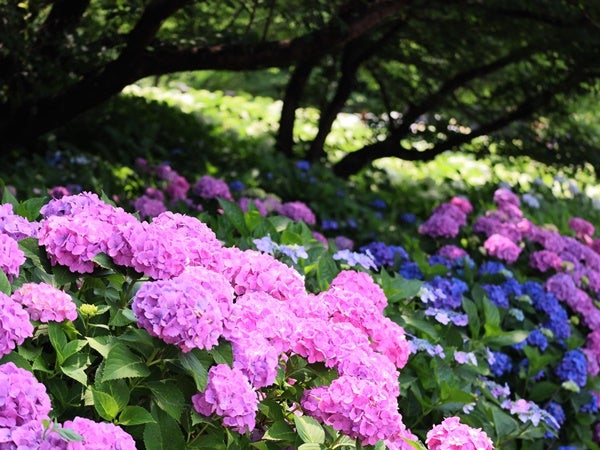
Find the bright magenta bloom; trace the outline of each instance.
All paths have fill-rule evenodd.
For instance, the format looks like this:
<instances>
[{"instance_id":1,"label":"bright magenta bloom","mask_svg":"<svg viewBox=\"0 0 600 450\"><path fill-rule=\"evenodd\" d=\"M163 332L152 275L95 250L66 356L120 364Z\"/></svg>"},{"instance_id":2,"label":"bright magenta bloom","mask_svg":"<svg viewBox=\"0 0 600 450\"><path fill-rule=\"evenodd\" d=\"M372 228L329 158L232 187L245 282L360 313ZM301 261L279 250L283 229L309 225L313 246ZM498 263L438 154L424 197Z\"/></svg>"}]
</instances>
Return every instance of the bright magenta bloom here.
<instances>
[{"instance_id":1,"label":"bright magenta bloom","mask_svg":"<svg viewBox=\"0 0 600 450\"><path fill-rule=\"evenodd\" d=\"M480 429L475 429L465 424L460 423L459 417L450 417L445 419L442 423L433 427L427 434L426 444L428 445L429 450L493 450L493 443L484 431Z\"/></svg>"},{"instance_id":2,"label":"bright magenta bloom","mask_svg":"<svg viewBox=\"0 0 600 450\"><path fill-rule=\"evenodd\" d=\"M65 292L45 283L26 283L13 293L12 298L23 305L29 314L31 319L45 323L52 321L61 322L66 319L73 321L77 318L77 311L76 306L71 297Z\"/></svg>"},{"instance_id":3,"label":"bright magenta bloom","mask_svg":"<svg viewBox=\"0 0 600 450\"><path fill-rule=\"evenodd\" d=\"M521 251L521 248L508 238L499 234L492 234L484 243L484 247L490 256L494 256L510 264L516 261Z\"/></svg>"}]
</instances>

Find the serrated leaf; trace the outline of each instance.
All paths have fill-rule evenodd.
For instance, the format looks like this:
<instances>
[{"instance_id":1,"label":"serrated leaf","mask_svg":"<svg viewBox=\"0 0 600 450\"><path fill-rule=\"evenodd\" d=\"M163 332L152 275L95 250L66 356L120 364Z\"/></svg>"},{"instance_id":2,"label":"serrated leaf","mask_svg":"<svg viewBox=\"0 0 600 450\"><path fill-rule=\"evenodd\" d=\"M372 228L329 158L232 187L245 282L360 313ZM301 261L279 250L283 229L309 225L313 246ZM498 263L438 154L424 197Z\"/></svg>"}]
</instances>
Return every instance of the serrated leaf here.
<instances>
[{"instance_id":1,"label":"serrated leaf","mask_svg":"<svg viewBox=\"0 0 600 450\"><path fill-rule=\"evenodd\" d=\"M102 382L115 379L124 378L131 378L146 377L150 375L150 371L140 358L132 352L123 344L116 343L110 350L105 360L105 364Z\"/></svg>"},{"instance_id":2,"label":"serrated leaf","mask_svg":"<svg viewBox=\"0 0 600 450\"><path fill-rule=\"evenodd\" d=\"M328 289L331 282L339 272L339 269L334 259L329 254L325 254L317 261L317 282L320 290L324 291Z\"/></svg>"},{"instance_id":3,"label":"serrated leaf","mask_svg":"<svg viewBox=\"0 0 600 450\"><path fill-rule=\"evenodd\" d=\"M198 354L199 350L192 350L191 352L183 353L183 352L179 354L179 361L184 369L193 377L197 389L203 393L206 388L208 377L208 372L207 367L210 363L205 366Z\"/></svg>"},{"instance_id":4,"label":"serrated leaf","mask_svg":"<svg viewBox=\"0 0 600 450\"><path fill-rule=\"evenodd\" d=\"M290 425L286 421L281 420L273 423L268 429L263 436L263 439L267 440L282 441L294 441L296 434Z\"/></svg>"},{"instance_id":5,"label":"serrated leaf","mask_svg":"<svg viewBox=\"0 0 600 450\"><path fill-rule=\"evenodd\" d=\"M302 443L298 448L298 450L320 450L325 449L325 446L321 444L315 443Z\"/></svg>"},{"instance_id":6,"label":"serrated leaf","mask_svg":"<svg viewBox=\"0 0 600 450\"><path fill-rule=\"evenodd\" d=\"M243 211L237 204L231 201L227 200L223 198L217 198L220 206L224 212L225 217L231 222L238 232L245 236L249 234L248 229L246 225Z\"/></svg>"},{"instance_id":7,"label":"serrated leaf","mask_svg":"<svg viewBox=\"0 0 600 450\"><path fill-rule=\"evenodd\" d=\"M222 364L231 365L233 360L233 352L231 343L226 341L220 341L219 345L209 350L209 353L217 364Z\"/></svg>"},{"instance_id":8,"label":"serrated leaf","mask_svg":"<svg viewBox=\"0 0 600 450\"><path fill-rule=\"evenodd\" d=\"M321 444L325 442L325 434L324 430L320 424L313 418L308 416L294 416L294 421L298 434L304 443L312 443Z\"/></svg>"},{"instance_id":9,"label":"serrated leaf","mask_svg":"<svg viewBox=\"0 0 600 450\"><path fill-rule=\"evenodd\" d=\"M117 424L128 426L144 424L149 423L156 423L156 421L149 411L142 407L138 406L133 406L129 405L124 408L120 414L118 420Z\"/></svg>"},{"instance_id":10,"label":"serrated leaf","mask_svg":"<svg viewBox=\"0 0 600 450\"><path fill-rule=\"evenodd\" d=\"M69 428L60 427L56 427L52 430L55 432L65 441L70 442L76 442L83 441L84 438L73 430Z\"/></svg>"},{"instance_id":11,"label":"serrated leaf","mask_svg":"<svg viewBox=\"0 0 600 450\"><path fill-rule=\"evenodd\" d=\"M4 204L10 203L13 207L13 212L18 207L19 203L17 199L16 198L6 186L3 180L1 178L0 180L0 189L2 190L2 194L1 203Z\"/></svg>"},{"instance_id":12,"label":"serrated leaf","mask_svg":"<svg viewBox=\"0 0 600 450\"><path fill-rule=\"evenodd\" d=\"M106 269L117 270L118 266L114 263L111 257L104 253L98 253L92 260L101 267Z\"/></svg>"},{"instance_id":13,"label":"serrated leaf","mask_svg":"<svg viewBox=\"0 0 600 450\"><path fill-rule=\"evenodd\" d=\"M163 382L149 382L148 386L153 395L153 399L157 406L168 414L175 420L179 421L183 412L185 405L185 400L183 394L176 384Z\"/></svg>"},{"instance_id":14,"label":"serrated leaf","mask_svg":"<svg viewBox=\"0 0 600 450\"><path fill-rule=\"evenodd\" d=\"M65 359L77 353L87 345L87 341L78 339L68 342L63 348L63 355Z\"/></svg>"},{"instance_id":15,"label":"serrated leaf","mask_svg":"<svg viewBox=\"0 0 600 450\"><path fill-rule=\"evenodd\" d=\"M0 270L0 291L8 296L12 295L11 294L11 285L9 281L7 276L3 270Z\"/></svg>"},{"instance_id":16,"label":"serrated leaf","mask_svg":"<svg viewBox=\"0 0 600 450\"><path fill-rule=\"evenodd\" d=\"M40 215L40 210L42 206L47 202L47 198L43 197L34 197L26 200L19 204L15 210L15 213L25 218L30 221L35 221Z\"/></svg>"},{"instance_id":17,"label":"serrated leaf","mask_svg":"<svg viewBox=\"0 0 600 450\"><path fill-rule=\"evenodd\" d=\"M164 450L181 449L185 448L185 440L177 422L168 415L160 410L153 410L152 414L155 419L155 423L148 423L144 425L143 439L146 450Z\"/></svg>"},{"instance_id":18,"label":"serrated leaf","mask_svg":"<svg viewBox=\"0 0 600 450\"><path fill-rule=\"evenodd\" d=\"M88 355L84 354L74 354L65 360L63 364L60 368L63 373L69 377L74 379L83 385L87 387L87 375L84 370L89 366L89 360Z\"/></svg>"},{"instance_id":19,"label":"serrated leaf","mask_svg":"<svg viewBox=\"0 0 600 450\"><path fill-rule=\"evenodd\" d=\"M48 334L50 342L56 353L57 364L60 365L64 362L65 358L63 353L63 349L67 342L67 338L65 333L60 324L56 322L49 322L47 325Z\"/></svg>"},{"instance_id":20,"label":"serrated leaf","mask_svg":"<svg viewBox=\"0 0 600 450\"><path fill-rule=\"evenodd\" d=\"M95 337L85 337L90 347L98 352L103 358L107 357L110 350L114 344L112 336L99 336Z\"/></svg>"},{"instance_id":21,"label":"serrated leaf","mask_svg":"<svg viewBox=\"0 0 600 450\"><path fill-rule=\"evenodd\" d=\"M68 268L60 265L52 266L52 271L56 284L60 286L66 285L71 283L75 281L79 278L79 275L70 271Z\"/></svg>"},{"instance_id":22,"label":"serrated leaf","mask_svg":"<svg viewBox=\"0 0 600 450\"><path fill-rule=\"evenodd\" d=\"M94 407L99 415L104 419L108 421L113 421L117 416L119 412L119 406L117 401L109 394L92 388L91 390L94 403Z\"/></svg>"}]
</instances>

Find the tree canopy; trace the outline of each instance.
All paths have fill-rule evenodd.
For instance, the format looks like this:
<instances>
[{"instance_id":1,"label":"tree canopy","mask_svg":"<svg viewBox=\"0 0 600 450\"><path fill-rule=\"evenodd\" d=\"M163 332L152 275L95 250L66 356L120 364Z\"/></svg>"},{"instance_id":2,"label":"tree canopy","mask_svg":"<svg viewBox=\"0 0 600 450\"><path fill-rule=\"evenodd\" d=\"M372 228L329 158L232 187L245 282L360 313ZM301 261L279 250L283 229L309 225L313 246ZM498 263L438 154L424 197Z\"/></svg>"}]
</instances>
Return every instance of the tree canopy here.
<instances>
[{"instance_id":1,"label":"tree canopy","mask_svg":"<svg viewBox=\"0 0 600 450\"><path fill-rule=\"evenodd\" d=\"M531 155L546 162L573 163L589 162L600 168L593 138L567 128L573 124L573 99L597 92L600 69L600 6L597 2L570 0L427 0L348 0L344 1L250 0L238 1L146 0L104 2L97 0L0 0L0 135L5 148L26 147L28 143L119 93L125 86L148 76L199 70L245 71L278 67L289 72L276 147L285 154L315 160L327 158L324 142L339 111L363 112L363 119L376 130L374 139L334 164L337 173L346 177L378 158L392 156L412 160L428 160L449 149L487 151L487 146L473 144L492 134L503 151ZM319 132L308 146L295 146L292 133L296 109L307 102L320 108ZM570 136L582 137L585 144L559 145L554 126ZM517 133L528 139L515 145Z\"/></svg>"}]
</instances>

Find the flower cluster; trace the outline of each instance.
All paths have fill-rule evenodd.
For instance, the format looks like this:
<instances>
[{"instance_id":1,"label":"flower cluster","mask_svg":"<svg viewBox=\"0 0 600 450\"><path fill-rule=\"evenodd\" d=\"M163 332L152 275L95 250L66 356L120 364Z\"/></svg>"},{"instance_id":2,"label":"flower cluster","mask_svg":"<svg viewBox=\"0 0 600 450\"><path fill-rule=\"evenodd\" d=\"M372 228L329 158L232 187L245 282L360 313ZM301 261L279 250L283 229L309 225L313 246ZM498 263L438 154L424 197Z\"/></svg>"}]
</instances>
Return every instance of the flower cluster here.
<instances>
[{"instance_id":1,"label":"flower cluster","mask_svg":"<svg viewBox=\"0 0 600 450\"><path fill-rule=\"evenodd\" d=\"M73 321L77 318L77 310L75 304L67 293L45 283L25 283L12 294L12 299L17 302L23 305L32 320L39 321L45 323L51 321L61 322L66 319Z\"/></svg>"},{"instance_id":2,"label":"flower cluster","mask_svg":"<svg viewBox=\"0 0 600 450\"><path fill-rule=\"evenodd\" d=\"M480 429L476 429L460 422L459 417L450 417L443 420L440 424L433 427L427 434L426 444L430 450L492 450L493 446L492 442L485 432Z\"/></svg>"},{"instance_id":3,"label":"flower cluster","mask_svg":"<svg viewBox=\"0 0 600 450\"><path fill-rule=\"evenodd\" d=\"M0 329L3 331L0 334L0 355L4 355L10 353L17 345L21 345L27 338L33 336L33 328L28 314L25 310L22 305L15 301L4 293L0 293Z\"/></svg>"},{"instance_id":4,"label":"flower cluster","mask_svg":"<svg viewBox=\"0 0 600 450\"><path fill-rule=\"evenodd\" d=\"M471 204L465 198L455 197L450 201L441 204L434 209L432 214L419 228L419 233L427 235L436 238L443 237L452 238L457 236L462 226L466 225L467 220L467 216L473 209Z\"/></svg>"},{"instance_id":5,"label":"flower cluster","mask_svg":"<svg viewBox=\"0 0 600 450\"><path fill-rule=\"evenodd\" d=\"M223 364L214 365L209 371L206 391L197 393L191 398L195 409L198 413L209 416L215 413L223 418L223 424L241 433L254 429L258 404L258 397L246 376L238 369Z\"/></svg>"}]
</instances>

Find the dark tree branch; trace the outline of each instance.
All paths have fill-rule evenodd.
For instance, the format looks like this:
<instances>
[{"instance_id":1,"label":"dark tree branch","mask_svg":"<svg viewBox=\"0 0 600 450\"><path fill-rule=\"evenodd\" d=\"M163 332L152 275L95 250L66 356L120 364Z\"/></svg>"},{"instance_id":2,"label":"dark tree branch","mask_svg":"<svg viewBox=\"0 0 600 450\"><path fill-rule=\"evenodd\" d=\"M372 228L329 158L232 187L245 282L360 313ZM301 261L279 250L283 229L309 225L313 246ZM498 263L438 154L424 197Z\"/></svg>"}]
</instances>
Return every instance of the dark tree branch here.
<instances>
[{"instance_id":1,"label":"dark tree branch","mask_svg":"<svg viewBox=\"0 0 600 450\"><path fill-rule=\"evenodd\" d=\"M295 113L300 104L301 99L306 85L311 73L315 66L316 61L302 61L294 69L288 81L284 95L278 130L276 138L276 150L291 158L293 155L293 131L295 120Z\"/></svg>"},{"instance_id":2,"label":"dark tree branch","mask_svg":"<svg viewBox=\"0 0 600 450\"><path fill-rule=\"evenodd\" d=\"M80 22L89 5L90 0L55 0L49 13L40 30L40 36L44 39L54 39L62 34L72 32Z\"/></svg>"},{"instance_id":3,"label":"dark tree branch","mask_svg":"<svg viewBox=\"0 0 600 450\"><path fill-rule=\"evenodd\" d=\"M194 48L183 50L160 46L153 41L157 32L165 19L191 1L189 0L154 0L148 4L139 21L127 37L125 48L117 59L80 80L58 95L40 100L34 104L25 104L1 124L0 132L7 146L34 138L62 124L121 91L123 87L143 77L187 70L213 69L248 70L270 67L287 67L301 61L317 58L368 32L397 15L409 0L378 0L366 3L359 0L349 1L347 5L356 7L360 5L358 14L350 8L322 29L291 40L260 43L255 45L228 45ZM155 51L146 47L151 43L158 47ZM340 27L340 19L344 25Z\"/></svg>"},{"instance_id":4,"label":"dark tree branch","mask_svg":"<svg viewBox=\"0 0 600 450\"><path fill-rule=\"evenodd\" d=\"M423 151L418 151L414 149L406 149L401 146L399 141L400 137L395 133L390 135L383 141L375 142L347 155L334 166L334 171L338 176L346 178L377 159L385 157L396 157L409 161L429 161L446 151L454 149L479 137L496 132L516 121L523 120L533 115L536 111L552 102L556 96L571 89L587 76L575 71L559 83L525 99L509 112L479 126L468 133L453 133L444 140L434 144L431 148Z\"/></svg>"}]
</instances>

